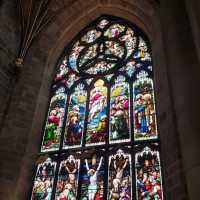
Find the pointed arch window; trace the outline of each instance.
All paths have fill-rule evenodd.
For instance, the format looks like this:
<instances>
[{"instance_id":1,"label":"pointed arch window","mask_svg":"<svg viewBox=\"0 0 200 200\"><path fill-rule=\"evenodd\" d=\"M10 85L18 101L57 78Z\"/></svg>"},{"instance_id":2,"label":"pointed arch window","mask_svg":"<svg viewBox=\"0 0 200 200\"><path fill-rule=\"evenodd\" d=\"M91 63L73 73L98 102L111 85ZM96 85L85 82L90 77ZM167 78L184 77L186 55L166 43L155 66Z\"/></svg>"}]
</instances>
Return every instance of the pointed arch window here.
<instances>
[{"instance_id":1,"label":"pointed arch window","mask_svg":"<svg viewBox=\"0 0 200 200\"><path fill-rule=\"evenodd\" d=\"M153 70L150 45L146 37L139 28L127 21L120 18L109 16L102 16L81 31L65 50L58 64L51 91L51 97L44 127L41 149L36 167L35 177L30 200L73 200L77 199L88 200L101 200L105 199L112 200L124 199L129 200L142 200L149 199L163 200L163 191L159 147L159 136L157 128L156 113L153 79Z\"/></svg>"}]
</instances>

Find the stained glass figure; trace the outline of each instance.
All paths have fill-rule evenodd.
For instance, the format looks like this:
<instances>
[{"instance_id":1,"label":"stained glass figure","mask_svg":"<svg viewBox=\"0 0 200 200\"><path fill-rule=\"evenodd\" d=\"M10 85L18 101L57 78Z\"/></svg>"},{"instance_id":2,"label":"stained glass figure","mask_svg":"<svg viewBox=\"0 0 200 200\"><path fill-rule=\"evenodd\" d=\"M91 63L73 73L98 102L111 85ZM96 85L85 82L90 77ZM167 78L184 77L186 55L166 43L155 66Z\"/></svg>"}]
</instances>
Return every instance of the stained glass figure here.
<instances>
[{"instance_id":1,"label":"stained glass figure","mask_svg":"<svg viewBox=\"0 0 200 200\"><path fill-rule=\"evenodd\" d=\"M104 34L106 36L109 38L115 38L119 36L121 32L122 33L125 29L125 26L118 24L114 24L110 26Z\"/></svg>"},{"instance_id":2,"label":"stained glass figure","mask_svg":"<svg viewBox=\"0 0 200 200\"><path fill-rule=\"evenodd\" d=\"M52 151L58 150L60 145L61 134L62 130L64 117L66 102L67 96L63 87L57 89L54 96L51 99L48 115L45 128L44 134L41 151L43 152Z\"/></svg>"},{"instance_id":3,"label":"stained glass figure","mask_svg":"<svg viewBox=\"0 0 200 200\"><path fill-rule=\"evenodd\" d=\"M114 60L116 60L117 62L117 58L118 58L122 58L124 54L124 49L122 45L118 42L114 41L106 41L105 44L106 49L105 54L110 55L112 55ZM118 57L116 58L114 57Z\"/></svg>"},{"instance_id":4,"label":"stained glass figure","mask_svg":"<svg viewBox=\"0 0 200 200\"><path fill-rule=\"evenodd\" d=\"M31 200L49 200L51 199L54 179L55 174L56 162L53 161L49 158L39 164L38 165L36 174L34 182L33 190L32 191Z\"/></svg>"},{"instance_id":5,"label":"stained glass figure","mask_svg":"<svg viewBox=\"0 0 200 200\"><path fill-rule=\"evenodd\" d=\"M58 71L55 77L55 81L61 80L64 76L68 73L69 69L67 65L67 57L65 56L60 66L59 67Z\"/></svg>"},{"instance_id":6,"label":"stained glass figure","mask_svg":"<svg viewBox=\"0 0 200 200\"><path fill-rule=\"evenodd\" d=\"M110 108L110 122L109 139L110 143L119 143L123 142L130 141L130 120L129 122L130 116L130 108L129 104L130 100L130 95L129 84L125 81L125 77L123 76L118 76L115 80L115 84L111 87Z\"/></svg>"},{"instance_id":7,"label":"stained glass figure","mask_svg":"<svg viewBox=\"0 0 200 200\"><path fill-rule=\"evenodd\" d=\"M101 32L100 32L96 30L91 30L87 32L86 35L85 34L82 38L82 42L83 41L87 43L91 43L95 41L95 40L101 36Z\"/></svg>"},{"instance_id":8,"label":"stained glass figure","mask_svg":"<svg viewBox=\"0 0 200 200\"><path fill-rule=\"evenodd\" d=\"M67 88L71 88L71 87L75 82L79 80L79 78L76 74L76 73L71 70L69 70L69 71L66 78L65 78L61 81Z\"/></svg>"},{"instance_id":9,"label":"stained glass figure","mask_svg":"<svg viewBox=\"0 0 200 200\"><path fill-rule=\"evenodd\" d=\"M79 65L80 67L85 63L96 57L98 52L97 51L98 45L96 44L93 45L88 47L88 50L87 48L85 52L80 58Z\"/></svg>"},{"instance_id":10,"label":"stained glass figure","mask_svg":"<svg viewBox=\"0 0 200 200\"><path fill-rule=\"evenodd\" d=\"M130 77L134 74L136 66L135 68L135 63L132 59L132 61L129 61L126 66L126 69L127 73L129 76Z\"/></svg>"},{"instance_id":11,"label":"stained glass figure","mask_svg":"<svg viewBox=\"0 0 200 200\"><path fill-rule=\"evenodd\" d=\"M125 35L123 35L120 39L120 40L125 42L126 50L127 48L127 53L126 58L127 58L132 54L136 47L136 44L137 40L134 34L134 31L130 28L128 28Z\"/></svg>"},{"instance_id":12,"label":"stained glass figure","mask_svg":"<svg viewBox=\"0 0 200 200\"><path fill-rule=\"evenodd\" d=\"M135 140L145 140L158 138L157 137L156 117L155 110L155 104L153 90L153 82L151 78L145 77L148 75L147 72L143 71L136 77L139 77L139 79L135 81L135 82L133 86L133 92L134 100L133 105L134 109L133 114L134 112L134 128Z\"/></svg>"},{"instance_id":13,"label":"stained glass figure","mask_svg":"<svg viewBox=\"0 0 200 200\"><path fill-rule=\"evenodd\" d=\"M108 197L109 200L117 199L132 200L132 185L131 176L132 178L131 169L131 155L123 152L125 151L122 150L120 148L116 153L110 156L109 157L109 173L108 182L109 186Z\"/></svg>"},{"instance_id":14,"label":"stained glass figure","mask_svg":"<svg viewBox=\"0 0 200 200\"><path fill-rule=\"evenodd\" d=\"M70 155L67 159L62 161L60 164L58 178L56 190L56 195L55 199L58 200L75 200L77 197L78 182L79 174L80 163L80 159L75 159L73 155Z\"/></svg>"},{"instance_id":15,"label":"stained glass figure","mask_svg":"<svg viewBox=\"0 0 200 200\"><path fill-rule=\"evenodd\" d=\"M102 156L96 156L95 154L90 158L85 159L83 165L83 169L81 179L82 183L81 188L81 200L103 200L103 196L104 188L103 190L104 184L104 175L105 171L104 164L104 160Z\"/></svg>"},{"instance_id":16,"label":"stained glass figure","mask_svg":"<svg viewBox=\"0 0 200 200\"><path fill-rule=\"evenodd\" d=\"M63 147L64 149L71 148L81 147L82 141L83 132L84 126L85 115L86 109L87 91L85 89L84 91L84 86L83 84L79 84L75 89L75 91L71 94L68 108L68 112L66 125L64 137L64 143Z\"/></svg>"},{"instance_id":17,"label":"stained glass figure","mask_svg":"<svg viewBox=\"0 0 200 200\"><path fill-rule=\"evenodd\" d=\"M87 129L86 138L86 146L96 145L105 144L106 133L107 117L106 113L107 111L107 88L108 87L104 86L104 81L100 79L95 82L94 87L91 91L90 93L89 112Z\"/></svg>"},{"instance_id":18,"label":"stained glass figure","mask_svg":"<svg viewBox=\"0 0 200 200\"><path fill-rule=\"evenodd\" d=\"M76 42L73 47L70 54L68 60L69 58L69 62L71 69L72 69L76 71L78 71L77 66L77 60L81 51L84 49L84 46L82 46L81 47L80 42Z\"/></svg>"},{"instance_id":19,"label":"stained glass figure","mask_svg":"<svg viewBox=\"0 0 200 200\"><path fill-rule=\"evenodd\" d=\"M114 68L115 64L108 62L104 61L100 61L98 62L93 66L95 67L91 67L85 71L88 72L86 73L97 75L95 74L102 73L103 73L113 68Z\"/></svg>"},{"instance_id":20,"label":"stained glass figure","mask_svg":"<svg viewBox=\"0 0 200 200\"><path fill-rule=\"evenodd\" d=\"M141 152L136 153L135 157L136 169L135 168L136 174L136 184L137 196L137 200L147 200L145 199L154 200L163 200L162 177L161 179L161 175L160 160L159 152L155 150L150 149L149 147L145 147Z\"/></svg>"},{"instance_id":21,"label":"stained glass figure","mask_svg":"<svg viewBox=\"0 0 200 200\"><path fill-rule=\"evenodd\" d=\"M138 51L134 54L134 58L136 59L140 59L142 61L151 61L151 57L149 51L148 53L148 48L146 42L142 39L144 38L139 37L139 44Z\"/></svg>"}]
</instances>

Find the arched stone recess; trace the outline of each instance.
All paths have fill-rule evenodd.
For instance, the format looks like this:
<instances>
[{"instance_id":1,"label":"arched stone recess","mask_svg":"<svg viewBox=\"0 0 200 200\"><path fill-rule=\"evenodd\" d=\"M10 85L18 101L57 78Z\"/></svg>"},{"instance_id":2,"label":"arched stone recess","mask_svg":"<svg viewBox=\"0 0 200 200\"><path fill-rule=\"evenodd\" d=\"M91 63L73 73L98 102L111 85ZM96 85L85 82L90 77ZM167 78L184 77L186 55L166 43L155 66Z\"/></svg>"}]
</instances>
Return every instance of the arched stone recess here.
<instances>
[{"instance_id":1,"label":"arched stone recess","mask_svg":"<svg viewBox=\"0 0 200 200\"><path fill-rule=\"evenodd\" d=\"M5 189L2 194L3 199L11 200L15 199L18 200L27 199L28 194L32 184L33 171L39 149L42 136L42 129L46 111L47 110L50 87L53 77L55 67L58 59L64 48L74 37L80 31L86 26L98 17L104 14L116 16L128 20L142 29L146 33L150 40L152 47L152 52L154 64L155 89L157 102L158 127L161 140L161 154L163 162L163 167L166 199L170 199L170 194L174 191L170 181L182 181L181 176L181 162L179 156L179 152L177 149L178 143L172 115L170 114L172 111L165 60L159 16L159 12L158 5L149 1L144 1L138 0L134 1L124 0L108 0L96 1L88 0L86 1L78 0L71 6L69 6L61 12L54 20L40 35L34 42L26 58L24 67L17 85L15 89L9 113L6 120L6 125L2 134L5 140L8 138L7 133L14 137L12 143L7 153L10 155L10 162L12 162L13 156L16 163L14 171L8 175L14 177L14 181L4 180L5 188L12 188L12 193ZM180 170L173 176L169 175L174 165Z\"/></svg>"}]
</instances>

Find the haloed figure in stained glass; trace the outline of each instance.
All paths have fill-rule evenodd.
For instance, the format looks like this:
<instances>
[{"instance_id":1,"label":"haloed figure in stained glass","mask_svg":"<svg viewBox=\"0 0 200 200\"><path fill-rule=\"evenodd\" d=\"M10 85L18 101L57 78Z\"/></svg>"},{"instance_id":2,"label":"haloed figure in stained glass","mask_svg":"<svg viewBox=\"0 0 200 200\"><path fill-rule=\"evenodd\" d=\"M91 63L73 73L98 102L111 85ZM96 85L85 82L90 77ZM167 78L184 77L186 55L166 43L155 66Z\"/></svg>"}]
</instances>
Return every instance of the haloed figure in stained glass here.
<instances>
[{"instance_id":1,"label":"haloed figure in stained glass","mask_svg":"<svg viewBox=\"0 0 200 200\"><path fill-rule=\"evenodd\" d=\"M94 87L95 85L94 89L91 90L90 97L89 112L88 121L87 134L86 141L86 145L103 144L105 143L106 132L107 118L106 112L107 110L107 87L104 86L104 82L103 80L99 80L95 82Z\"/></svg>"}]
</instances>

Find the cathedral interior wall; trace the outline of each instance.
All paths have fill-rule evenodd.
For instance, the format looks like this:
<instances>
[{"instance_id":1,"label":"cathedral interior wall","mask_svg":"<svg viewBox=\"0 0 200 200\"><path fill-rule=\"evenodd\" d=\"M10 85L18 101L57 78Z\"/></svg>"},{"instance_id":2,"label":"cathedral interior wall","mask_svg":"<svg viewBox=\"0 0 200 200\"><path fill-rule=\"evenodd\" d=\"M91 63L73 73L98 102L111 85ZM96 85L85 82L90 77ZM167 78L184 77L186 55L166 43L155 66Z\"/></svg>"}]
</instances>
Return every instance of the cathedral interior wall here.
<instances>
[{"instance_id":1,"label":"cathedral interior wall","mask_svg":"<svg viewBox=\"0 0 200 200\"><path fill-rule=\"evenodd\" d=\"M198 116L197 109L195 109L198 104L198 95L195 94L196 90L192 90L188 93L190 87L195 88L198 77L196 74L198 67L197 53L195 49L195 41L199 40L196 33L196 40L190 31L191 27L184 3L177 0L175 4L170 0L163 1L159 4L152 1L133 1L123 0L95 1L91 0L85 1L78 0L57 15L53 22L48 25L34 41L25 59L23 68L21 69L12 91L12 98L8 101L10 92L9 87L14 73L6 73L2 70L14 71L12 64L17 56L19 45L19 31L16 19L13 15L18 15L13 11L16 7L15 1L4 1L0 8L0 18L3 22L0 26L0 73L0 93L0 102L2 106L4 120L0 135L0 196L2 200L6 199L9 200L14 199L19 200L26 199L30 192L33 178L34 164L36 162L41 142L43 124L49 101L50 87L52 81L56 63L65 46L72 40L74 36L86 26L102 14L108 14L124 18L135 24L143 30L148 36L151 42L154 67L156 103L158 123L158 127L161 143L161 156L163 169L164 185L164 191L166 199L173 200L189 199L188 194L190 195L190 199L195 199L195 190L198 184L194 177L198 174L200 164L198 156L199 155ZM190 100L191 95L195 97L192 102L192 107ZM191 68L188 73L189 66Z\"/></svg>"}]
</instances>

